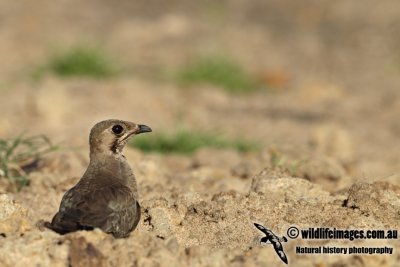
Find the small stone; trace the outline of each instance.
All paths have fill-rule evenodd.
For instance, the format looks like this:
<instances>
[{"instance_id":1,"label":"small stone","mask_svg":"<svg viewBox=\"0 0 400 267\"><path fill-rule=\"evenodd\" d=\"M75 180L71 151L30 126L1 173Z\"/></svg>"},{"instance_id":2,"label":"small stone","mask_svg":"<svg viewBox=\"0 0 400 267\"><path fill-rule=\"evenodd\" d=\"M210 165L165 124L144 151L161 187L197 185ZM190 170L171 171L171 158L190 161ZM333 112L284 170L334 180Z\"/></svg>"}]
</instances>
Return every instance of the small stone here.
<instances>
[{"instance_id":1,"label":"small stone","mask_svg":"<svg viewBox=\"0 0 400 267\"><path fill-rule=\"evenodd\" d=\"M400 221L400 200L399 187L390 184L386 182L376 182L371 184L369 183L362 182L352 185L348 192L348 197L345 203L346 207L360 210L363 214L372 215L386 223L396 223Z\"/></svg>"},{"instance_id":2,"label":"small stone","mask_svg":"<svg viewBox=\"0 0 400 267\"><path fill-rule=\"evenodd\" d=\"M31 229L32 227L31 223L28 217L27 218L28 211L10 198L8 194L0 194L0 233L4 233L6 234L13 233L17 233L21 234Z\"/></svg>"},{"instance_id":3,"label":"small stone","mask_svg":"<svg viewBox=\"0 0 400 267\"><path fill-rule=\"evenodd\" d=\"M77 237L79 238L74 238L70 240L69 259L69 266L80 267L99 267L106 266L105 263L103 254L91 243L86 241L85 237Z\"/></svg>"}]
</instances>

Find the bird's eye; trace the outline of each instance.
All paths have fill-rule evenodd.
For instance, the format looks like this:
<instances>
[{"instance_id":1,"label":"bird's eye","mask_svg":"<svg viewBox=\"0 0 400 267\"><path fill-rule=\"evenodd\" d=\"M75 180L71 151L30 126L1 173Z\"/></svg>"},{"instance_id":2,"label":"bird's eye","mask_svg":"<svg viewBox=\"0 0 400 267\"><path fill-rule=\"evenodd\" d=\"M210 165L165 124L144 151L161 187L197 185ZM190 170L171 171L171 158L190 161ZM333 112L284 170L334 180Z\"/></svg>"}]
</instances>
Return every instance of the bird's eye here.
<instances>
[{"instance_id":1,"label":"bird's eye","mask_svg":"<svg viewBox=\"0 0 400 267\"><path fill-rule=\"evenodd\" d=\"M123 130L123 127L120 125L114 125L112 128L112 132L116 134L121 134Z\"/></svg>"}]
</instances>

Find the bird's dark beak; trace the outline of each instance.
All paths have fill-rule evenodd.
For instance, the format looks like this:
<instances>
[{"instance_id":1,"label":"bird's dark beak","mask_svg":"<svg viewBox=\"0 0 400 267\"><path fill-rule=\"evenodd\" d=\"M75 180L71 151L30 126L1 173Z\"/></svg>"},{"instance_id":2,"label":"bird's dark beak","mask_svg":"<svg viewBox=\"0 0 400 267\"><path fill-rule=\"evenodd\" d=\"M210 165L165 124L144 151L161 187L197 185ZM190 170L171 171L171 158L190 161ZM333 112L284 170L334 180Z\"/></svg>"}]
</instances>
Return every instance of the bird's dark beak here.
<instances>
[{"instance_id":1,"label":"bird's dark beak","mask_svg":"<svg viewBox=\"0 0 400 267\"><path fill-rule=\"evenodd\" d=\"M140 125L139 123L138 127L138 131L137 129L136 134L144 133L148 132L152 132L152 129L148 126L144 125Z\"/></svg>"}]
</instances>

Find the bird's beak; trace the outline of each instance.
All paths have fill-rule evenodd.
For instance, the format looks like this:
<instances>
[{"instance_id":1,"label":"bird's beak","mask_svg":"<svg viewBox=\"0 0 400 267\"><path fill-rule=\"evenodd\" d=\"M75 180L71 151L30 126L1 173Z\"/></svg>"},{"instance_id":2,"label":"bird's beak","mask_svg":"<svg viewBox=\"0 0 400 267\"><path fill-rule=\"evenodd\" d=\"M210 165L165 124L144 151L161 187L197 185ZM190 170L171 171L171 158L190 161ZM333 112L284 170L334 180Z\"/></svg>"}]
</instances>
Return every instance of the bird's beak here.
<instances>
[{"instance_id":1,"label":"bird's beak","mask_svg":"<svg viewBox=\"0 0 400 267\"><path fill-rule=\"evenodd\" d=\"M136 134L144 133L148 132L152 132L152 129L150 127L145 125L141 125L139 124L138 126L137 124L138 128L135 133Z\"/></svg>"}]
</instances>

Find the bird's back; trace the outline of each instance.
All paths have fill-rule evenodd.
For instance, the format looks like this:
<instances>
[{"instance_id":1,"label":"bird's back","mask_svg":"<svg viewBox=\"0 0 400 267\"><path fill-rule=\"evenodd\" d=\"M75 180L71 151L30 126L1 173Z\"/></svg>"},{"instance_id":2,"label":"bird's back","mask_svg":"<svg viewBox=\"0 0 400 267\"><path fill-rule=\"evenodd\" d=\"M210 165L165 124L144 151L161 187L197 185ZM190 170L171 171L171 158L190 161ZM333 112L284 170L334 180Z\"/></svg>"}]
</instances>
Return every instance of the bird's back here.
<instances>
[{"instance_id":1,"label":"bird's back","mask_svg":"<svg viewBox=\"0 0 400 267\"><path fill-rule=\"evenodd\" d=\"M96 175L91 175L90 180L84 176L79 183L64 194L59 211L54 217L50 227L57 232L62 234L79 230L89 230L97 227L108 233L112 233L116 237L126 237L137 225L140 218L140 207L135 197L136 194L128 187L122 184L119 180L114 177L110 177L103 172Z\"/></svg>"}]
</instances>

